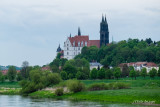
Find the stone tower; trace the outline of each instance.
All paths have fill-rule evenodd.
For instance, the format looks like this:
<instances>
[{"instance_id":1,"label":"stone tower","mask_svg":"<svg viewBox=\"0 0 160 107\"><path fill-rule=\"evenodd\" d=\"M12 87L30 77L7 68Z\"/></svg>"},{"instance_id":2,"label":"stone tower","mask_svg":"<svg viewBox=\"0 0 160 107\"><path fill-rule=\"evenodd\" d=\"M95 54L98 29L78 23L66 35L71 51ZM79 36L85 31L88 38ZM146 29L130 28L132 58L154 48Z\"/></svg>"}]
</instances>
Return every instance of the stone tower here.
<instances>
[{"instance_id":1,"label":"stone tower","mask_svg":"<svg viewBox=\"0 0 160 107\"><path fill-rule=\"evenodd\" d=\"M102 14L102 20L100 24L100 47L104 45L107 45L109 42L109 35L108 24L106 19L106 15L104 19L104 17Z\"/></svg>"}]
</instances>

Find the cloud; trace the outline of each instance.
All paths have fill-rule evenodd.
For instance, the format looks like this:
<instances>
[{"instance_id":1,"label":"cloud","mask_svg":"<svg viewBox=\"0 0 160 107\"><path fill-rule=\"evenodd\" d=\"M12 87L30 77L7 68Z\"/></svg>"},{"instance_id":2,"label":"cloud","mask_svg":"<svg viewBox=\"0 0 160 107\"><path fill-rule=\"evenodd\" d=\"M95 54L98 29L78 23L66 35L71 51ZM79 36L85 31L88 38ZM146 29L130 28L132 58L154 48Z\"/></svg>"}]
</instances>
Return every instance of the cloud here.
<instances>
[{"instance_id":1,"label":"cloud","mask_svg":"<svg viewBox=\"0 0 160 107\"><path fill-rule=\"evenodd\" d=\"M118 41L130 38L135 38L144 39L150 37L154 40L160 40L160 33L159 31L160 27L159 23L160 23L159 15L160 9L160 0L1 0L0 3L0 47L2 51L0 57L0 65L6 65L11 64L21 66L22 61L27 60L29 61L31 65L42 65L48 63L53 60L56 54L56 49L60 43L63 47L63 43L68 35L72 33L73 37L77 33L77 29L80 25L83 34L90 35L90 39L99 39L99 28L102 14L106 14L109 26L110 34L110 42L114 36L114 40Z\"/></svg>"}]
</instances>

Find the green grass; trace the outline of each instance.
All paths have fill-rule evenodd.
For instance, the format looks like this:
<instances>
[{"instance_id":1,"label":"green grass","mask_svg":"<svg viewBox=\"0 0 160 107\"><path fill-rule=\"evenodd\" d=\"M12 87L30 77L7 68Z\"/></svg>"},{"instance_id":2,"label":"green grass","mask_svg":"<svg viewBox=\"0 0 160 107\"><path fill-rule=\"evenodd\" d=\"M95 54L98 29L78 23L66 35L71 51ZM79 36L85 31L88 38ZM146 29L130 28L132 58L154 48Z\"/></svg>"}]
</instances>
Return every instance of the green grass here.
<instances>
[{"instance_id":1,"label":"green grass","mask_svg":"<svg viewBox=\"0 0 160 107\"><path fill-rule=\"evenodd\" d=\"M129 83L131 87L147 87L147 86L152 84L153 83L154 83L158 86L160 87L160 77L156 77L155 79L151 79L148 77L146 77L146 79L141 78L143 77L138 77L137 80L133 80L130 78L122 78L118 80L110 80L106 79L102 80L82 80L83 84L84 82L86 86L87 86L94 83L107 83L116 82L120 82Z\"/></svg>"},{"instance_id":2,"label":"green grass","mask_svg":"<svg viewBox=\"0 0 160 107\"><path fill-rule=\"evenodd\" d=\"M92 84L97 83L105 83L118 82L122 82L130 84L131 88L129 89L110 90L92 91L87 91L76 93L71 93L65 94L62 96L55 96L55 94L53 92L49 91L39 91L29 94L29 96L41 98L47 98L64 99L77 100L96 101L106 102L125 103L132 103L136 100L149 101L155 101L156 104L160 104L160 78L158 77L157 77L153 80L148 77L145 79L141 78L143 77L138 77L137 80L133 80L130 78L121 79L117 80L82 80L82 81L87 87ZM62 85L63 86L65 82L64 80L64 83L61 83Z\"/></svg>"},{"instance_id":3,"label":"green grass","mask_svg":"<svg viewBox=\"0 0 160 107\"><path fill-rule=\"evenodd\" d=\"M20 93L20 88L0 88L0 95L19 95L20 94L19 91Z\"/></svg>"},{"instance_id":4,"label":"green grass","mask_svg":"<svg viewBox=\"0 0 160 107\"><path fill-rule=\"evenodd\" d=\"M29 96L39 98L51 98L62 99L79 100L96 101L109 102L126 103L134 103L132 102L136 100L151 101L155 101L156 104L160 104L160 88L155 89L151 89L135 88L131 88L133 89L128 89L112 90L94 91L89 91L76 93L72 93L66 94L62 96L56 96L50 91L38 91L30 94Z\"/></svg>"},{"instance_id":5,"label":"green grass","mask_svg":"<svg viewBox=\"0 0 160 107\"><path fill-rule=\"evenodd\" d=\"M20 88L20 84L19 86L18 82L2 82L4 83L0 82L0 88L3 88L1 87L6 88Z\"/></svg>"}]
</instances>

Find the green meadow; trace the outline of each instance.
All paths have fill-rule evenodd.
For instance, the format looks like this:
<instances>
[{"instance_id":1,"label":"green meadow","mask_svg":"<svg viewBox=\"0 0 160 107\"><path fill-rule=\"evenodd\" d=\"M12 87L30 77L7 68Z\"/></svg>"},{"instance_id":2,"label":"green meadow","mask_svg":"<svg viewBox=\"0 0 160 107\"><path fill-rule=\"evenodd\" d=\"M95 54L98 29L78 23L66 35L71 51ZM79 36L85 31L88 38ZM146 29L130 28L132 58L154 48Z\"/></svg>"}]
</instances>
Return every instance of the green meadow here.
<instances>
[{"instance_id":1,"label":"green meadow","mask_svg":"<svg viewBox=\"0 0 160 107\"><path fill-rule=\"evenodd\" d=\"M67 99L79 101L79 100L94 101L108 102L127 103L132 103L136 100L143 101L155 101L156 104L160 104L160 78L158 77L154 78L156 79L151 79L148 77L145 79L144 79L140 77L136 79L138 80L132 80L131 78L127 78L118 80L84 80L80 81L83 82L86 86L87 87L92 84L97 83L105 83L118 82L122 82L129 83L131 87L128 89L121 89L109 90L91 91L86 91L75 93L69 93L65 94L62 96L55 96L55 94L51 91L38 91L30 94L31 97L48 98L63 99Z\"/></svg>"}]
</instances>

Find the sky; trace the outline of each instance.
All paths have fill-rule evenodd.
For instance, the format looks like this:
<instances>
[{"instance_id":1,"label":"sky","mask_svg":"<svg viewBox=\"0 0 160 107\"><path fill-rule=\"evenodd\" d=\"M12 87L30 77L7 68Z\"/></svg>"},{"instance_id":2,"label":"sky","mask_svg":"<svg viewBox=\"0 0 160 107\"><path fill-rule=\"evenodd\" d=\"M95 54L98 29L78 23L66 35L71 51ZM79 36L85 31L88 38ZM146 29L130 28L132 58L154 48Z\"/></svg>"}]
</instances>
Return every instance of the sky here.
<instances>
[{"instance_id":1,"label":"sky","mask_svg":"<svg viewBox=\"0 0 160 107\"><path fill-rule=\"evenodd\" d=\"M0 65L6 66L9 65L21 66L23 61L28 61L31 66L38 65L42 66L51 62L55 58L56 54L56 50L59 44L63 47L64 42L70 34L74 37L78 32L78 27L80 27L82 35L89 35L90 40L100 40L100 33L99 35L100 28L100 23L102 18L102 14L106 16L109 28L110 37L109 38L112 42L112 36L114 41L126 40L130 38L136 39L134 38L142 39L151 38L155 41L160 41L160 0L0 0Z\"/></svg>"}]
</instances>

